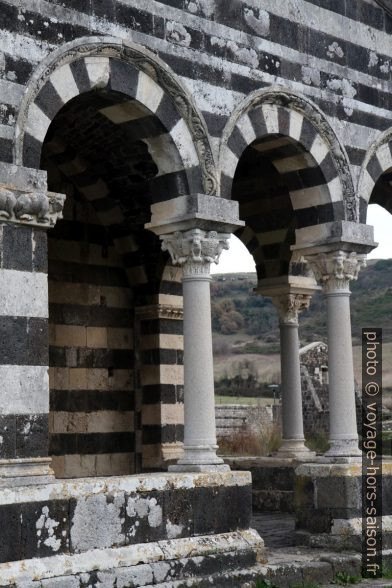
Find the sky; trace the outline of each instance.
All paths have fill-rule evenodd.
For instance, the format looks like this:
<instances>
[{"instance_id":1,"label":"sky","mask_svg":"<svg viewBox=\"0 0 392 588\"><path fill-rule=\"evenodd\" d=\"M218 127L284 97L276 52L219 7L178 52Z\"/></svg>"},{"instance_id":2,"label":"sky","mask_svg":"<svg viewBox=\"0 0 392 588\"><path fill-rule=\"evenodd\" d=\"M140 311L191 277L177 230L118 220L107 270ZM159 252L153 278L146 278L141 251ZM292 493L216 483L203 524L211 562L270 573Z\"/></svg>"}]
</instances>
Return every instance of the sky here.
<instances>
[{"instance_id":1,"label":"sky","mask_svg":"<svg viewBox=\"0 0 392 588\"><path fill-rule=\"evenodd\" d=\"M374 226L375 236L375 240L380 245L367 256L370 259L392 258L392 215L380 206L374 204L369 206L368 213L367 223ZM211 271L212 274L221 273L255 272L255 265L252 257L246 248L237 237L231 237L230 242L230 249L222 252L219 264L212 264Z\"/></svg>"}]
</instances>

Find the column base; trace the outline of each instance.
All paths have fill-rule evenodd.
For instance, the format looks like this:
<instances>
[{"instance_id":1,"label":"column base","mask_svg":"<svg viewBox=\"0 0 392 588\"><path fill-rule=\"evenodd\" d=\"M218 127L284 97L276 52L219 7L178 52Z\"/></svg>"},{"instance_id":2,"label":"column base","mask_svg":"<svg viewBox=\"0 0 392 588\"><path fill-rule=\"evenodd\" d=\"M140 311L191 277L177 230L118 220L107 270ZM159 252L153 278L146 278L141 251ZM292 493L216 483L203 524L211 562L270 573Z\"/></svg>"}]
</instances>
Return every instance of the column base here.
<instances>
[{"instance_id":1,"label":"column base","mask_svg":"<svg viewBox=\"0 0 392 588\"><path fill-rule=\"evenodd\" d=\"M223 472L230 471L230 466L224 463L220 464L183 464L177 463L168 467L168 471L171 472Z\"/></svg>"},{"instance_id":2,"label":"column base","mask_svg":"<svg viewBox=\"0 0 392 588\"><path fill-rule=\"evenodd\" d=\"M304 443L304 439L284 439L282 445L278 451L273 455L279 458L294 459L300 461L314 461L316 457L316 453L310 450L306 447Z\"/></svg>"},{"instance_id":3,"label":"column base","mask_svg":"<svg viewBox=\"0 0 392 588\"><path fill-rule=\"evenodd\" d=\"M319 458L323 463L354 463L362 460L362 453L358 446L358 439L335 439L330 441L330 448L324 455Z\"/></svg>"},{"instance_id":4,"label":"column base","mask_svg":"<svg viewBox=\"0 0 392 588\"><path fill-rule=\"evenodd\" d=\"M229 471L231 467L224 463L223 459L217 456L216 453L217 446L195 446L191 447L184 447L184 455L177 463L169 466L168 471L177 472L193 472L222 471Z\"/></svg>"},{"instance_id":5,"label":"column base","mask_svg":"<svg viewBox=\"0 0 392 588\"><path fill-rule=\"evenodd\" d=\"M4 459L0 460L0 486L11 486L37 484L45 484L55 481L54 473L51 467L51 458L22 458L20 459Z\"/></svg>"}]
</instances>

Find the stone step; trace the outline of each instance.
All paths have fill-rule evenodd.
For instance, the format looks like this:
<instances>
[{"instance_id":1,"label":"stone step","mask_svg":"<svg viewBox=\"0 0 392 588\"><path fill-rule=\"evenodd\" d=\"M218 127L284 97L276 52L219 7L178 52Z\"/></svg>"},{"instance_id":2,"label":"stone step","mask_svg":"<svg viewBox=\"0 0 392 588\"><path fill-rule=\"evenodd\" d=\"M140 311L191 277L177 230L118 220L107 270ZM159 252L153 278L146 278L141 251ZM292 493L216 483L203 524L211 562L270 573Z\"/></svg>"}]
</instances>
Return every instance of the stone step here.
<instances>
[{"instance_id":1,"label":"stone step","mask_svg":"<svg viewBox=\"0 0 392 588\"><path fill-rule=\"evenodd\" d=\"M324 588L336 588L337 584L333 582L339 572L351 577L360 577L361 560L359 554L349 553L336 554L314 549L286 549L267 551L268 564L257 564L246 569L227 571L202 577L196 577L169 583L165 582L154 586L154 588L205 588L213 586L215 588L256 588L264 580L273 588L291 588L295 586L312 585ZM387 588L392 588L392 580L363 580L353 585L358 587Z\"/></svg>"},{"instance_id":2,"label":"stone step","mask_svg":"<svg viewBox=\"0 0 392 588\"><path fill-rule=\"evenodd\" d=\"M107 588L138 588L157 585L164 583L171 585L175 582L220 575L221 570L226 570L228 574L238 570L252 568L258 559L264 559L264 544L255 530L245 530L236 532L169 540L105 549L97 549L70 555L63 554L37 559L24 560L0 564L0 588L78 588L82 585L89 586L101 585Z\"/></svg>"}]
</instances>

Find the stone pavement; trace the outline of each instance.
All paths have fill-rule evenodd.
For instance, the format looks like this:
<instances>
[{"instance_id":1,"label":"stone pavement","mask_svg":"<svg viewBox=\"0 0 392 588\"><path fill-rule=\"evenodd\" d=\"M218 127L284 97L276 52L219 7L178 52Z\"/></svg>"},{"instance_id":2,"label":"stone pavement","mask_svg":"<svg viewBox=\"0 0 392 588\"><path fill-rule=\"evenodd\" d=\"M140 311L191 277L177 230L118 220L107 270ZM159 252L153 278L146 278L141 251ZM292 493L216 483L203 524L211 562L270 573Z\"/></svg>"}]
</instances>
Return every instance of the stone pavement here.
<instances>
[{"instance_id":1,"label":"stone pavement","mask_svg":"<svg viewBox=\"0 0 392 588\"><path fill-rule=\"evenodd\" d=\"M291 547L295 545L295 539L294 535L295 527L295 521L293 515L285 513L269 513L253 512L251 527L256 529L265 542L266 547L271 548Z\"/></svg>"},{"instance_id":2,"label":"stone pavement","mask_svg":"<svg viewBox=\"0 0 392 588\"><path fill-rule=\"evenodd\" d=\"M337 572L345 572L351 576L358 576L360 572L360 554L346 553L339 554L317 549L295 546L295 521L292 515L284 513L265 513L253 512L252 527L257 530L263 539L267 548L268 564L259 566L259 577L267 579L275 585L287 588L294 586L309 585L325 588L336 588L338 584L331 583ZM368 579L352 585L356 587L392 588L392 580L372 580Z\"/></svg>"}]
</instances>

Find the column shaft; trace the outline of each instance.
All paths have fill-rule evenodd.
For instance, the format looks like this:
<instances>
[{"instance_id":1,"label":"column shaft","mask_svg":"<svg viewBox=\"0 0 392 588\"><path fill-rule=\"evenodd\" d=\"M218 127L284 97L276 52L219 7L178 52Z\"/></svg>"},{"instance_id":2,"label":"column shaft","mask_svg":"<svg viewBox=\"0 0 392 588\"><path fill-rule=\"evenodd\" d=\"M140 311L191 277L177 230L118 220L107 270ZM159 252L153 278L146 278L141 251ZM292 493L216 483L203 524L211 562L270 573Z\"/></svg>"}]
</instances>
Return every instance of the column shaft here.
<instances>
[{"instance_id":1,"label":"column shaft","mask_svg":"<svg viewBox=\"0 0 392 588\"><path fill-rule=\"evenodd\" d=\"M329 361L329 399L330 421L330 449L326 455L359 454L356 415L354 377L350 311L350 292L327 292L328 349Z\"/></svg>"},{"instance_id":2,"label":"column shaft","mask_svg":"<svg viewBox=\"0 0 392 588\"><path fill-rule=\"evenodd\" d=\"M300 373L299 348L298 329L298 325L280 324L280 331L281 361L281 383L282 405L282 418L283 440L297 440L304 441L302 406L301 380Z\"/></svg>"},{"instance_id":3,"label":"column shaft","mask_svg":"<svg viewBox=\"0 0 392 588\"><path fill-rule=\"evenodd\" d=\"M212 261L217 261L222 250L226 245L228 236L196 229L163 237L163 246L170 251L173 261L183 266L184 342L184 455L175 465L170 467L170 471L201 471L218 469L225 470L230 469L217 455L215 415L214 381L213 364L210 293L210 265Z\"/></svg>"},{"instance_id":4,"label":"column shaft","mask_svg":"<svg viewBox=\"0 0 392 588\"><path fill-rule=\"evenodd\" d=\"M300 311L309 308L311 294L289 292L272 299L280 315L280 341L281 363L281 389L282 411L282 431L283 441L277 456L295 459L308 460L313 458L315 454L308 449L305 445L303 422L302 395L300 366L298 324L298 315Z\"/></svg>"},{"instance_id":5,"label":"column shaft","mask_svg":"<svg viewBox=\"0 0 392 588\"><path fill-rule=\"evenodd\" d=\"M186 447L207 446L211 445L216 446L214 384L212 345L210 294L210 276L206 277L188 277L183 279L184 313L184 411L185 422L184 441Z\"/></svg>"},{"instance_id":6,"label":"column shaft","mask_svg":"<svg viewBox=\"0 0 392 588\"><path fill-rule=\"evenodd\" d=\"M358 447L358 438L356 418L355 394L350 309L350 281L356 279L360 270L365 264L365 259L363 255L358 255L354 252L338 251L332 251L309 256L308 260L316 276L323 284L327 300L328 361L329 365L329 400L330 422L330 447L324 458L343 461L359 457L361 453Z\"/></svg>"}]
</instances>

